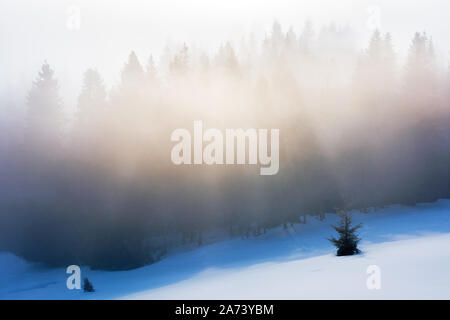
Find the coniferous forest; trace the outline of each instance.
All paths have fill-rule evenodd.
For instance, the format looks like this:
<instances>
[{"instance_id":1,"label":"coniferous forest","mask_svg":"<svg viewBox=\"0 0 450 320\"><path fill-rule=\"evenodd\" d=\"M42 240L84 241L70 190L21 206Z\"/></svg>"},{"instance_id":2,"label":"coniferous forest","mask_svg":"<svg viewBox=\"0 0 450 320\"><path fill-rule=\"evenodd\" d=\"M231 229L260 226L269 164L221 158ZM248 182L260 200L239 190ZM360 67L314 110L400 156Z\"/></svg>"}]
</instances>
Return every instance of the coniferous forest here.
<instances>
[{"instance_id":1,"label":"coniferous forest","mask_svg":"<svg viewBox=\"0 0 450 320\"><path fill-rule=\"evenodd\" d=\"M76 111L70 119L63 111L65 102L60 90L57 71L50 60L44 62L24 98L27 108L20 125L12 131L4 126L0 147L0 250L10 251L27 259L55 266L78 264L106 270L129 269L159 261L171 250L183 246L201 246L218 237L258 237L274 227L300 223L340 210L374 211L389 204L413 205L450 197L450 68L436 58L432 37L424 32L412 33L407 59L400 59L396 53L395 40L389 33L375 31L363 49L355 46L353 29L332 24L319 28L309 22L300 30L287 29L276 21L262 42L248 36L238 46L226 42L211 54L185 44L167 47L161 57L136 55L132 50L120 71L120 81L108 89L95 66L85 71L79 91ZM176 128L192 129L194 120L201 120L208 128L280 128L280 169L276 176L260 176L255 166L176 166L170 161L171 133Z\"/></svg>"}]
</instances>

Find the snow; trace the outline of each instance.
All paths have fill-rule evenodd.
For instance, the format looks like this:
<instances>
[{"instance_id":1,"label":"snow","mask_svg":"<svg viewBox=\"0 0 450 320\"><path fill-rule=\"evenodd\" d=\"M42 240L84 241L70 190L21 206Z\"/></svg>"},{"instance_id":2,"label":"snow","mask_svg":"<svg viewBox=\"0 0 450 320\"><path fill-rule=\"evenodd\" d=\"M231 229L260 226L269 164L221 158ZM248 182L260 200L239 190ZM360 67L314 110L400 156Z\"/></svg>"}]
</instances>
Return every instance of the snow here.
<instances>
[{"instance_id":1,"label":"snow","mask_svg":"<svg viewBox=\"0 0 450 320\"><path fill-rule=\"evenodd\" d=\"M277 228L260 237L247 239L236 238L206 245L194 250L173 253L161 261L152 265L133 270L116 272L94 271L82 266L82 276L87 276L96 288L96 293L84 293L80 290L67 290L66 285L67 275L64 268L49 269L36 264L30 264L9 253L0 253L0 299L450 299L450 200L441 200L431 204L422 204L412 207L395 205L379 211L369 213L351 212L355 223L364 222L360 232L362 255L350 257L337 257L333 255L334 247L325 239L335 234L329 225L337 223L337 215L328 214L323 222L309 216L307 224L296 224L287 230ZM366 284L368 278L367 267L377 265L381 272L381 290L369 290Z\"/></svg>"},{"instance_id":2,"label":"snow","mask_svg":"<svg viewBox=\"0 0 450 320\"><path fill-rule=\"evenodd\" d=\"M207 270L189 279L176 284L127 296L125 299L291 299L450 299L450 277L448 273L450 262L450 234L430 236L366 246L367 254L347 258L334 256L330 254L295 261L279 263L264 263L237 270ZM381 290L368 290L366 283L368 277L367 268L372 265L379 266L381 273ZM417 252L423 253L421 257L417 258Z\"/></svg>"}]
</instances>

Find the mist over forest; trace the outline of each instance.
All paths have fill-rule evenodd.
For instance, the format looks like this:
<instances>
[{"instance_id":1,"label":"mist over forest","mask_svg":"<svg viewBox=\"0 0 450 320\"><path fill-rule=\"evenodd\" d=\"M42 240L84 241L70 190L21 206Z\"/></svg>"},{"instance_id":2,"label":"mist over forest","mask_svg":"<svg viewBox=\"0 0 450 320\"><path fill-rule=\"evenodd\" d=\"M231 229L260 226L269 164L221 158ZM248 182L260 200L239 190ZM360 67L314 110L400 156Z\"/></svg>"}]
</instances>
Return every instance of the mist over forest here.
<instances>
[{"instance_id":1,"label":"mist over forest","mask_svg":"<svg viewBox=\"0 0 450 320\"><path fill-rule=\"evenodd\" d=\"M102 269L130 269L157 261L175 247L205 245L211 234L240 237L256 237L277 226L301 223L337 210L374 210L392 204L412 205L450 197L450 68L436 57L435 44L431 35L412 29L407 61L399 59L395 49L396 40L391 34L375 30L364 48L356 46L355 31L349 26L329 24L317 29L309 21L298 31L275 22L262 41L249 37L237 47L226 41L212 53L185 44L167 46L161 57L139 56L131 50L120 72L120 81L109 90L105 85L105 79L95 67L86 70L78 93L77 108L70 120L63 111L64 101L57 74L50 61L45 61L29 88L25 112L9 113L0 122L0 249L13 252L27 259L53 265L80 264ZM280 130L280 169L276 176L260 176L255 166L234 166L206 165L176 166L169 159L174 143L170 141L171 132L179 127L191 130L195 120L201 120L207 128L259 128Z\"/></svg>"}]
</instances>

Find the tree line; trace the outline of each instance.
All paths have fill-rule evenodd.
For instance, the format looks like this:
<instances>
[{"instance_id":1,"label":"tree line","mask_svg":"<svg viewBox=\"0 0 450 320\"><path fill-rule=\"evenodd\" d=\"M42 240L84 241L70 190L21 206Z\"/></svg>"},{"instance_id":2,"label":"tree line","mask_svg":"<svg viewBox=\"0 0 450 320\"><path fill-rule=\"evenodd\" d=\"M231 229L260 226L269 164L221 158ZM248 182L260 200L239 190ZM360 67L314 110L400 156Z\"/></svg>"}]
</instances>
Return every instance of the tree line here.
<instances>
[{"instance_id":1,"label":"tree line","mask_svg":"<svg viewBox=\"0 0 450 320\"><path fill-rule=\"evenodd\" d=\"M74 118L69 122L64 116L63 102L55 72L47 61L43 64L27 96L27 112L19 135L3 148L0 159L7 171L0 183L3 200L0 209L0 250L9 250L28 259L53 265L84 264L103 269L127 269L155 262L174 247L205 244L213 235L226 234L233 236L250 237L262 235L270 228L281 225L286 228L295 223L307 223L307 216L323 217L325 213L345 209L367 210L395 203L410 205L450 197L450 70L438 63L432 39L425 33L416 33L412 39L406 63L401 64L395 52L392 36L375 30L365 50L357 50L353 29L330 24L316 33L312 24L307 22L299 35L276 22L261 43L250 37L237 46L225 43L213 56L186 45L167 49L157 65L152 55L143 64L132 51L121 72L120 81L109 91L96 68L85 71ZM194 120L202 120L209 128L280 128L280 172L271 178L259 176L252 167L176 167L170 161L170 134L173 129L191 127Z\"/></svg>"}]
</instances>

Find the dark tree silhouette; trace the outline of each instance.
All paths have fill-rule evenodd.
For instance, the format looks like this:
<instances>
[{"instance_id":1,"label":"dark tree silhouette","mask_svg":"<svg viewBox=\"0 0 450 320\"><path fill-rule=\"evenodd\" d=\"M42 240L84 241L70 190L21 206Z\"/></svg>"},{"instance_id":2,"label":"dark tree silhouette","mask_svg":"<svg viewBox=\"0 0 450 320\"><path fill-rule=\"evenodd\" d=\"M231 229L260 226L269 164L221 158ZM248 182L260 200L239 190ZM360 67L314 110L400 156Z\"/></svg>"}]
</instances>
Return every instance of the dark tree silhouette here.
<instances>
[{"instance_id":1,"label":"dark tree silhouette","mask_svg":"<svg viewBox=\"0 0 450 320\"><path fill-rule=\"evenodd\" d=\"M347 256L357 254L361 252L357 247L360 240L355 232L360 228L361 228L362 224L358 224L357 226L351 227L352 221L351 216L346 212L340 212L341 218L340 226L332 226L339 234L339 239L331 238L328 240L335 245L337 249L337 256Z\"/></svg>"},{"instance_id":2,"label":"dark tree silhouette","mask_svg":"<svg viewBox=\"0 0 450 320\"><path fill-rule=\"evenodd\" d=\"M87 276L85 279L84 277L83 287L83 291L86 292L95 292L95 290L92 284L88 279Z\"/></svg>"}]
</instances>

